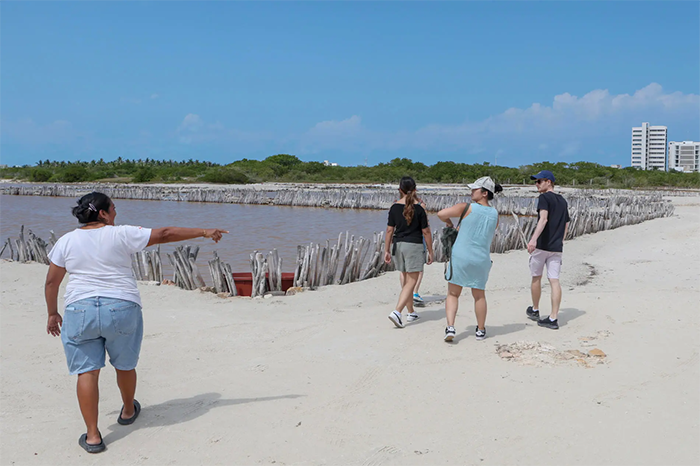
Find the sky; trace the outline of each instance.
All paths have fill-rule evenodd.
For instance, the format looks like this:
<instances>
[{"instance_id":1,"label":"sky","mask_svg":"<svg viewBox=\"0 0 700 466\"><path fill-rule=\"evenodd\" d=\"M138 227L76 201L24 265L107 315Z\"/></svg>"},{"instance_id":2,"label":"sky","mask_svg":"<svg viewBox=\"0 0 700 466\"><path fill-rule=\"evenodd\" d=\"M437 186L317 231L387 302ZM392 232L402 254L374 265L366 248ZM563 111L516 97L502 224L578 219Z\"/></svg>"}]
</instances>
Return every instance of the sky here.
<instances>
[{"instance_id":1,"label":"sky","mask_svg":"<svg viewBox=\"0 0 700 466\"><path fill-rule=\"evenodd\" d=\"M278 153L292 154L307 162L328 160L343 165L377 164L401 156L428 164L444 160L517 166L541 161L562 162L590 161L605 164L630 165L631 128L645 122L668 127L669 140L700 140L700 3L696 2L558 2L4 2L0 6L0 164L33 164L40 160L196 159L225 164L242 158L259 159Z\"/></svg>"}]
</instances>

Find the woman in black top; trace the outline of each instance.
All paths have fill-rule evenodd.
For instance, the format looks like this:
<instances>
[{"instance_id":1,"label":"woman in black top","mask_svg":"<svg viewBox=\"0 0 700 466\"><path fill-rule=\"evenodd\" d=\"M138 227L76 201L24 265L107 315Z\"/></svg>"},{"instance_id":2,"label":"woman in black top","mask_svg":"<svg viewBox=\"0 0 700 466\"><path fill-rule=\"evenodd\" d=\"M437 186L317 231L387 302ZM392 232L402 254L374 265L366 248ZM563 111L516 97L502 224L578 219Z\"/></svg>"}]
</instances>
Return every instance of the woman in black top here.
<instances>
[{"instance_id":1,"label":"woman in black top","mask_svg":"<svg viewBox=\"0 0 700 466\"><path fill-rule=\"evenodd\" d=\"M413 307L413 290L426 262L423 239L428 250L427 265L431 264L433 260L432 240L426 212L420 204L417 197L415 181L410 177L403 177L400 182L399 189L401 199L391 206L389 211L385 242L385 260L387 264L393 260L397 270L402 274L402 288L396 308L388 317L396 327L403 328L402 310L406 307L408 312L407 321L412 322L419 318Z\"/></svg>"}]
</instances>

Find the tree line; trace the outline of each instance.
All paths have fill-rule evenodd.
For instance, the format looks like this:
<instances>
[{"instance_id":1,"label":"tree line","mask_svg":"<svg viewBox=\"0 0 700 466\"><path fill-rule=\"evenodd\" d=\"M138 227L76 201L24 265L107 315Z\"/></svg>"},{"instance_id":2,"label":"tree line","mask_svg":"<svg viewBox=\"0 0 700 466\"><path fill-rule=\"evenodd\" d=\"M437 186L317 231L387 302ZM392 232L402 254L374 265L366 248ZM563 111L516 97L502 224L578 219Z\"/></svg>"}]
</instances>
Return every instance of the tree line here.
<instances>
[{"instance_id":1,"label":"tree line","mask_svg":"<svg viewBox=\"0 0 700 466\"><path fill-rule=\"evenodd\" d=\"M600 188L605 187L617 188L660 187L700 188L700 173L667 172L658 170L644 171L629 167L618 169L590 162L556 163L544 162L521 166L516 168L492 165L487 162L480 164L469 164L447 161L428 165L405 158L396 158L387 163L382 163L372 166L327 166L319 161L304 162L294 155L276 154L261 160L242 159L228 164L224 164L195 160L180 161L147 159L132 160L119 158L111 161L93 160L88 162L40 161L33 166L11 167L0 168L0 178L39 182L136 182L187 183L202 182L226 184L242 184L273 181L278 182L345 183L396 183L405 175L412 176L418 183L467 183L487 174L502 184L520 184L529 182L529 175L544 169L554 171L558 184Z\"/></svg>"}]
</instances>

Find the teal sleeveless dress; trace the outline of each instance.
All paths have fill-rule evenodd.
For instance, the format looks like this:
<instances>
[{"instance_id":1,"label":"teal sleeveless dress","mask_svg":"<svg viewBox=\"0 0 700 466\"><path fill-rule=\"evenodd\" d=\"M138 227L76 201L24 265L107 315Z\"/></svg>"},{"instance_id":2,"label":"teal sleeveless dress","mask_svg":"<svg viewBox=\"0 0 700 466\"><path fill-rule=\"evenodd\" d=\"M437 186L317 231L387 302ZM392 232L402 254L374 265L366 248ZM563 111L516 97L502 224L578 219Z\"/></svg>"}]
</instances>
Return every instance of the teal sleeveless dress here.
<instances>
[{"instance_id":1,"label":"teal sleeveless dress","mask_svg":"<svg viewBox=\"0 0 700 466\"><path fill-rule=\"evenodd\" d=\"M484 290L487 282L492 263L490 257L490 248L498 222L498 211L492 207L486 207L476 203L471 203L471 213L463 219L452 252L452 277L448 282L459 286Z\"/></svg>"}]
</instances>

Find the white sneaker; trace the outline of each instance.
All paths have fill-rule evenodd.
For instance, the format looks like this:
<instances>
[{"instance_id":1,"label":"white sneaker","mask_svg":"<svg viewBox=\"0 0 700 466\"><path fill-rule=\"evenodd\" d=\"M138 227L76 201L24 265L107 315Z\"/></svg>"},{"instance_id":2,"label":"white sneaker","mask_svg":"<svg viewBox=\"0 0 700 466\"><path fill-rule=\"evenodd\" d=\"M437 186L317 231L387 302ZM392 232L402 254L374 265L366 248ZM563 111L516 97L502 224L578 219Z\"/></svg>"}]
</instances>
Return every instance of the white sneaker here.
<instances>
[{"instance_id":1,"label":"white sneaker","mask_svg":"<svg viewBox=\"0 0 700 466\"><path fill-rule=\"evenodd\" d=\"M402 321L401 315L398 311L394 310L388 317L394 324L397 328L404 328L404 324Z\"/></svg>"},{"instance_id":2,"label":"white sneaker","mask_svg":"<svg viewBox=\"0 0 700 466\"><path fill-rule=\"evenodd\" d=\"M452 326L448 326L445 330L445 334L444 341L449 342L453 341L455 337L456 333L455 328Z\"/></svg>"},{"instance_id":3,"label":"white sneaker","mask_svg":"<svg viewBox=\"0 0 700 466\"><path fill-rule=\"evenodd\" d=\"M406 318L407 323L409 323L414 322L420 318L420 317L417 313L413 312L413 313L408 314Z\"/></svg>"},{"instance_id":4,"label":"white sneaker","mask_svg":"<svg viewBox=\"0 0 700 466\"><path fill-rule=\"evenodd\" d=\"M486 332L485 328L482 330L479 329L477 325L475 332L476 340L480 341L485 339L486 337Z\"/></svg>"}]
</instances>

